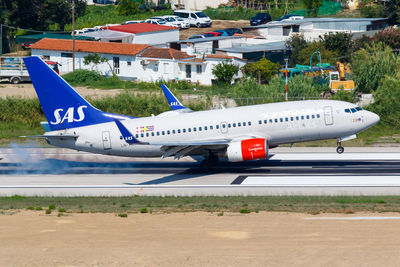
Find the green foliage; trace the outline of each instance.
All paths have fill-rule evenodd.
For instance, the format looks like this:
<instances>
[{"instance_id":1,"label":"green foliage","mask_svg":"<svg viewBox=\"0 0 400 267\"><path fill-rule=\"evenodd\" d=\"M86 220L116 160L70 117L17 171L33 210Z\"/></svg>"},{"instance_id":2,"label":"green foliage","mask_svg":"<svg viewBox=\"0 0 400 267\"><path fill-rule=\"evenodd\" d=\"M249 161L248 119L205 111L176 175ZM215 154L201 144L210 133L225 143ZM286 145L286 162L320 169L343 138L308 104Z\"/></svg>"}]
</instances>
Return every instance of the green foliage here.
<instances>
[{"instance_id":1,"label":"green foliage","mask_svg":"<svg viewBox=\"0 0 400 267\"><path fill-rule=\"evenodd\" d=\"M140 213L148 213L148 211L146 207L140 209Z\"/></svg>"},{"instance_id":2,"label":"green foliage","mask_svg":"<svg viewBox=\"0 0 400 267\"><path fill-rule=\"evenodd\" d=\"M267 59L263 58L258 61L253 63L248 63L244 65L242 69L244 73L252 77L257 79L260 78L261 82L264 83L268 82L269 79L274 75L275 75L281 65L272 62Z\"/></svg>"},{"instance_id":3,"label":"green foliage","mask_svg":"<svg viewBox=\"0 0 400 267\"><path fill-rule=\"evenodd\" d=\"M373 38L368 36L364 34L362 36L354 40L353 39L352 46L352 51L355 52L363 48L365 48L373 42Z\"/></svg>"},{"instance_id":4,"label":"green foliage","mask_svg":"<svg viewBox=\"0 0 400 267\"><path fill-rule=\"evenodd\" d=\"M322 0L303 0L303 2L305 6L307 9L307 13L309 16L316 17L318 13L318 9L322 6Z\"/></svg>"},{"instance_id":5,"label":"green foliage","mask_svg":"<svg viewBox=\"0 0 400 267\"><path fill-rule=\"evenodd\" d=\"M48 208L49 210L53 210L57 207L53 204L52 204L51 205L50 204Z\"/></svg>"},{"instance_id":6,"label":"green foliage","mask_svg":"<svg viewBox=\"0 0 400 267\"><path fill-rule=\"evenodd\" d=\"M224 61L214 66L212 73L216 78L218 83L229 84L232 82L233 76L237 74L239 70L239 66L236 65L229 61Z\"/></svg>"},{"instance_id":7,"label":"green foliage","mask_svg":"<svg viewBox=\"0 0 400 267\"><path fill-rule=\"evenodd\" d=\"M66 209L64 208L60 208L59 207L58 212L66 212Z\"/></svg>"},{"instance_id":8,"label":"green foliage","mask_svg":"<svg viewBox=\"0 0 400 267\"><path fill-rule=\"evenodd\" d=\"M386 76L380 84L378 88L374 93L375 102L368 108L379 115L381 119L381 123L385 124L391 127L398 129L400 128L400 80L398 76Z\"/></svg>"},{"instance_id":9,"label":"green foliage","mask_svg":"<svg viewBox=\"0 0 400 267\"><path fill-rule=\"evenodd\" d=\"M333 100L338 100L353 103L355 103L355 93L354 91L350 92L347 92L343 90L340 90L334 94L331 98Z\"/></svg>"},{"instance_id":10,"label":"green foliage","mask_svg":"<svg viewBox=\"0 0 400 267\"><path fill-rule=\"evenodd\" d=\"M352 35L351 33L341 32L337 32L335 33L330 33L326 34L322 37L320 37L321 41L325 43L325 48L329 50L330 51L335 52L340 58L340 62L344 61L348 62L349 61L351 56L352 40Z\"/></svg>"},{"instance_id":11,"label":"green foliage","mask_svg":"<svg viewBox=\"0 0 400 267\"><path fill-rule=\"evenodd\" d=\"M260 11L258 11L251 9L246 9L241 7L237 8L219 8L215 9L213 8L207 7L207 9L203 12L212 19L223 20L248 20Z\"/></svg>"},{"instance_id":12,"label":"green foliage","mask_svg":"<svg viewBox=\"0 0 400 267\"><path fill-rule=\"evenodd\" d=\"M241 209L238 211L243 214L247 214L252 212L248 209L246 208L245 208Z\"/></svg>"},{"instance_id":13,"label":"green foliage","mask_svg":"<svg viewBox=\"0 0 400 267\"><path fill-rule=\"evenodd\" d=\"M79 69L72 72L70 72L64 75L63 76L63 77L66 81L72 85L88 86L99 81L102 81L106 79L106 78L99 73L98 72L81 69Z\"/></svg>"},{"instance_id":14,"label":"green foliage","mask_svg":"<svg viewBox=\"0 0 400 267\"><path fill-rule=\"evenodd\" d=\"M365 49L361 49L361 50L355 53L352 62L352 66L353 78L355 82L357 90L363 93L369 93L374 91L377 89L385 75L395 74L399 67L399 58L392 51L391 47L384 47L382 43L377 44L373 44Z\"/></svg>"},{"instance_id":15,"label":"green foliage","mask_svg":"<svg viewBox=\"0 0 400 267\"><path fill-rule=\"evenodd\" d=\"M376 43L382 42L384 44L389 46L393 49L399 49L400 47L400 29L390 28L386 28L388 29L385 29L376 33L373 37L373 41Z\"/></svg>"},{"instance_id":16,"label":"green foliage","mask_svg":"<svg viewBox=\"0 0 400 267\"><path fill-rule=\"evenodd\" d=\"M320 41L319 41L315 41L311 43L305 48L303 49L299 52L298 60L299 64L308 65L310 64L310 58L313 53L318 49L320 53L322 63L329 63L333 66L337 60L336 61L337 56L336 52L331 51L327 49L326 50L325 43ZM313 61L313 65L317 64L316 58L314 55Z\"/></svg>"},{"instance_id":17,"label":"green foliage","mask_svg":"<svg viewBox=\"0 0 400 267\"><path fill-rule=\"evenodd\" d=\"M47 215L48 215L52 213L52 210L48 209L45 211L46 216Z\"/></svg>"},{"instance_id":18,"label":"green foliage","mask_svg":"<svg viewBox=\"0 0 400 267\"><path fill-rule=\"evenodd\" d=\"M95 64L92 67L93 70L93 67L101 63L107 62L108 60L105 56L101 57L98 53L91 53L84 57L84 61L83 61L85 65Z\"/></svg>"},{"instance_id":19,"label":"green foliage","mask_svg":"<svg viewBox=\"0 0 400 267\"><path fill-rule=\"evenodd\" d=\"M363 17L372 18L378 18L385 17L385 9L382 5L378 4L370 4L368 5L363 5L360 9L361 14Z\"/></svg>"},{"instance_id":20,"label":"green foliage","mask_svg":"<svg viewBox=\"0 0 400 267\"><path fill-rule=\"evenodd\" d=\"M289 64L292 66L299 64L299 57L300 51L306 48L307 46L308 45L306 40L305 39L303 34L295 34L290 37L286 43L286 44L291 50L291 54L289 60Z\"/></svg>"},{"instance_id":21,"label":"green foliage","mask_svg":"<svg viewBox=\"0 0 400 267\"><path fill-rule=\"evenodd\" d=\"M120 0L118 6L118 13L121 15L127 16L136 14L139 10L138 8L139 4L132 0Z\"/></svg>"},{"instance_id":22,"label":"green foliage","mask_svg":"<svg viewBox=\"0 0 400 267\"><path fill-rule=\"evenodd\" d=\"M128 216L128 214L124 213L118 214L118 216L122 218L127 218Z\"/></svg>"}]
</instances>

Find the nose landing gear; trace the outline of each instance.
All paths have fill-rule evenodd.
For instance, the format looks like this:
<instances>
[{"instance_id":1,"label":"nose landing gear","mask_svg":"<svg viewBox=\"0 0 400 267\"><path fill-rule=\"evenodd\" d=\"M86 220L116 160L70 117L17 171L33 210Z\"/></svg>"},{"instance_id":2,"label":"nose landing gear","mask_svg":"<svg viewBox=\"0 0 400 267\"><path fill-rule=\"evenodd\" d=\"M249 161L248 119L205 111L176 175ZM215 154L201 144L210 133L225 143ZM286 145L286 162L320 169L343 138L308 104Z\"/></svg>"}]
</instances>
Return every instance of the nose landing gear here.
<instances>
[{"instance_id":1,"label":"nose landing gear","mask_svg":"<svg viewBox=\"0 0 400 267\"><path fill-rule=\"evenodd\" d=\"M342 154L344 151L344 149L342 145L341 144L341 139L339 138L337 143L337 147L336 151L338 154Z\"/></svg>"}]
</instances>

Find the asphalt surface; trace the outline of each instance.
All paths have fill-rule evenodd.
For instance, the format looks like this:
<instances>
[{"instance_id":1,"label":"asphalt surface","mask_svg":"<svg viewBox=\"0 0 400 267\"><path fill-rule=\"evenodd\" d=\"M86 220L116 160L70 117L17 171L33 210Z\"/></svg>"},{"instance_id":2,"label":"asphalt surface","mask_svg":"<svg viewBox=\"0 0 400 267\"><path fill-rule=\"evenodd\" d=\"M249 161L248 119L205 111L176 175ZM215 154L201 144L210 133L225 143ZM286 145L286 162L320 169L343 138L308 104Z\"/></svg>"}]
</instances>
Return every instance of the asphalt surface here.
<instances>
[{"instance_id":1,"label":"asphalt surface","mask_svg":"<svg viewBox=\"0 0 400 267\"><path fill-rule=\"evenodd\" d=\"M208 171L201 170L195 160L188 158L177 161L170 159L136 159L97 155L60 149L42 149L17 147L10 149L0 149L0 195L15 195L89 196L162 195L272 195L291 194L312 195L400 195L400 148L346 148L346 152L340 155L335 152L335 148L279 148L271 151L274 156L269 160L234 163L222 162L216 167Z\"/></svg>"}]
</instances>

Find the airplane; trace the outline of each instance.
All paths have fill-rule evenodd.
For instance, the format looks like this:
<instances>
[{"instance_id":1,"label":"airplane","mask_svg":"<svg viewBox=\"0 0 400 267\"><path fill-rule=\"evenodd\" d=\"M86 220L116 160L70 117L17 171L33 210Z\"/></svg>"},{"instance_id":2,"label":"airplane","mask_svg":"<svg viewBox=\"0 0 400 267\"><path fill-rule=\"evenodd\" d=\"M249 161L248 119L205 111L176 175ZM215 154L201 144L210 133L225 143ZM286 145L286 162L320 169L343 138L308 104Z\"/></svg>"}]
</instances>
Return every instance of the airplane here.
<instances>
[{"instance_id":1,"label":"airplane","mask_svg":"<svg viewBox=\"0 0 400 267\"><path fill-rule=\"evenodd\" d=\"M173 157L177 159L186 156L204 156L201 166L208 167L216 165L221 157L233 162L270 158L269 149L284 144L327 139L337 139L337 153L344 153L342 142L356 138L356 134L376 124L380 119L378 115L348 102L329 100L312 100L285 102L245 106L215 110L176 112L176 110L168 111L157 116L139 118L116 114L107 113L97 109L76 92L66 81L50 68L38 56L23 58L42 107L50 129L43 134L29 137L44 138L49 144L60 147L101 154L131 157ZM174 97L173 102L177 102L175 108L184 106Z\"/></svg>"}]
</instances>

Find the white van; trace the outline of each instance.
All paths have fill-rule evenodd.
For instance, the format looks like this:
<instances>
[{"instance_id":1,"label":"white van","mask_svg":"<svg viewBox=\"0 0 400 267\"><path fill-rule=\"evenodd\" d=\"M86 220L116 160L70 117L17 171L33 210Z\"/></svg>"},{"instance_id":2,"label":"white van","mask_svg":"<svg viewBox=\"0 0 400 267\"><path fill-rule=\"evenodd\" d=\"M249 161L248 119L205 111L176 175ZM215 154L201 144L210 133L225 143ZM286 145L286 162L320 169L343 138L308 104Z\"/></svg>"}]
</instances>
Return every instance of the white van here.
<instances>
[{"instance_id":1,"label":"white van","mask_svg":"<svg viewBox=\"0 0 400 267\"><path fill-rule=\"evenodd\" d=\"M173 15L178 16L189 22L191 26L202 27L210 27L212 24L212 20L205 14L201 11L189 10L175 10L173 14Z\"/></svg>"}]
</instances>

